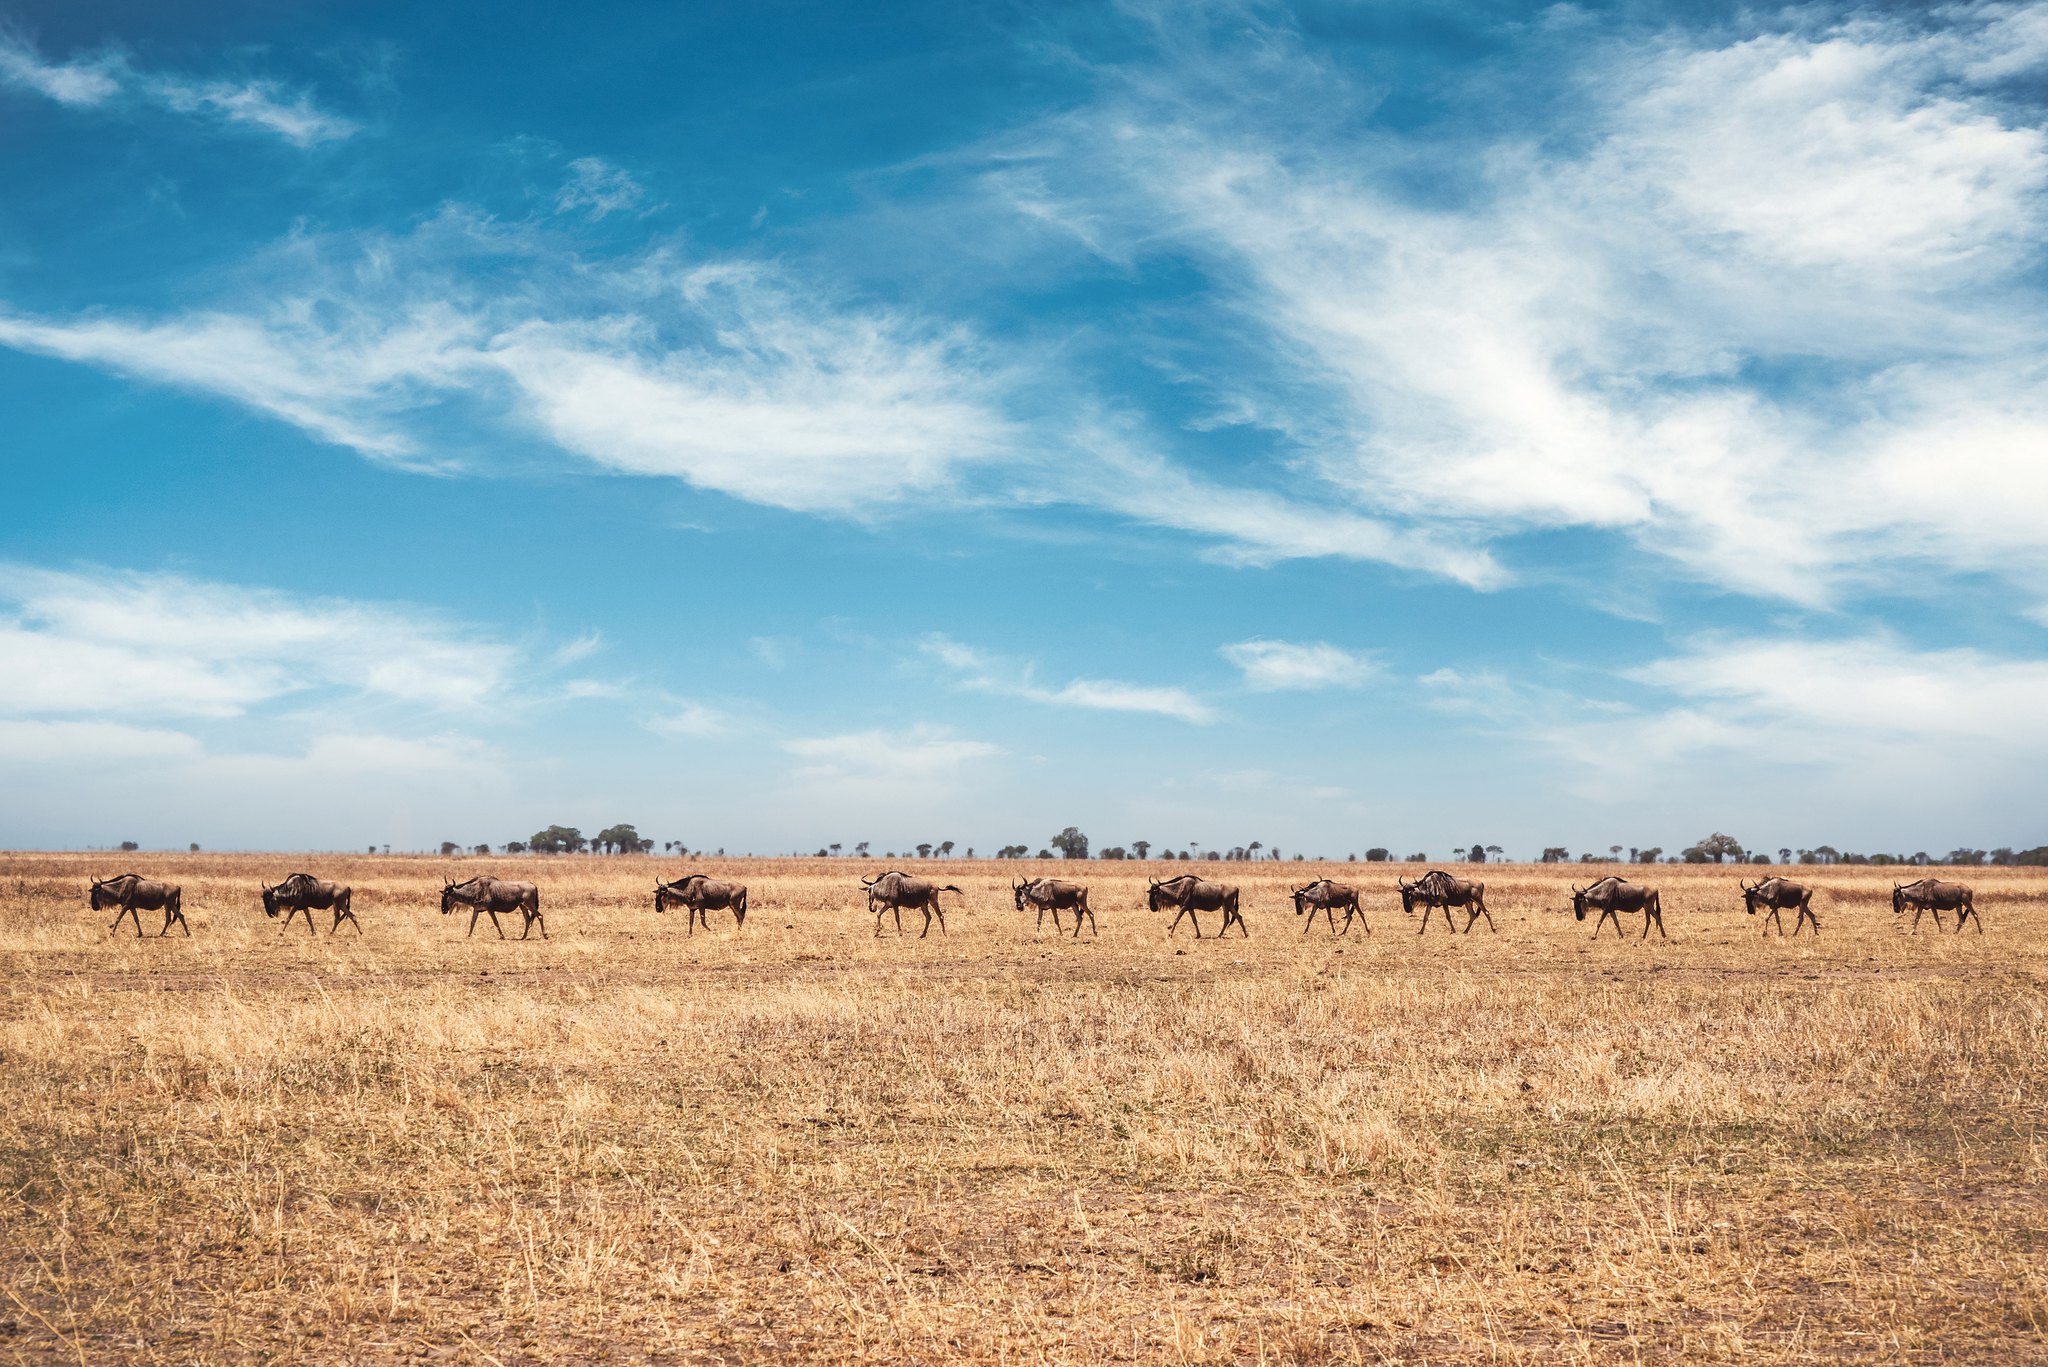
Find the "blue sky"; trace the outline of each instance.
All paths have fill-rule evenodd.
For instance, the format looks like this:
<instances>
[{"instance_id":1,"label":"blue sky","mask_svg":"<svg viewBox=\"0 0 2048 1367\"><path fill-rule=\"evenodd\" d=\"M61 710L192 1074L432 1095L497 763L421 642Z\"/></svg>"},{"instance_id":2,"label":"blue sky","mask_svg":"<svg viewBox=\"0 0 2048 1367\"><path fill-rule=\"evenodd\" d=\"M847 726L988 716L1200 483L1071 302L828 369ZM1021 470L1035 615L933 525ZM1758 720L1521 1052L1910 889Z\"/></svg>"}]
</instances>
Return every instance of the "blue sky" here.
<instances>
[{"instance_id":1,"label":"blue sky","mask_svg":"<svg viewBox=\"0 0 2048 1367\"><path fill-rule=\"evenodd\" d=\"M0 408L9 515L0 521L0 842L338 848L508 840L555 821L741 850L1032 844L1071 823L1105 843L1307 850L1681 846L1718 828L1752 845L1908 850L2037 844L2048 713L2048 391L2042 384L2048 5L1820 6L1426 4L999 6L0 3Z\"/></svg>"}]
</instances>

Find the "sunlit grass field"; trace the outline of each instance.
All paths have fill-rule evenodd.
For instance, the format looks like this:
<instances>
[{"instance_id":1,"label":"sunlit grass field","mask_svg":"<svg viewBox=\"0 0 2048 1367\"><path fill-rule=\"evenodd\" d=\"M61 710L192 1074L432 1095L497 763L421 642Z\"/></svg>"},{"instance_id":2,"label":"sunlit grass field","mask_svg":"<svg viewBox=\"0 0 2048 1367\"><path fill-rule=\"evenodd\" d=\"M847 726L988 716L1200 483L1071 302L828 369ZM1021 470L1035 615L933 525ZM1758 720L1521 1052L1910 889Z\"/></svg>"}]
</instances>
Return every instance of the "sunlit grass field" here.
<instances>
[{"instance_id":1,"label":"sunlit grass field","mask_svg":"<svg viewBox=\"0 0 2048 1367\"><path fill-rule=\"evenodd\" d=\"M1986 932L1905 934L1883 869L1791 869L1820 888L1821 939L1762 937L1737 900L1735 867L1624 869L1661 886L1670 941L1591 937L1568 913L1573 866L1484 869L1499 934L1418 936L1391 889L1400 865L1076 863L1057 871L1090 882L1101 935L1073 940L1012 909L1008 878L1046 865L930 860L913 870L959 884L946 935L874 937L856 877L880 861L711 860L700 867L752 887L744 932L723 912L695 936L648 904L668 859L7 855L0 870L0 1361L254 1360L1084 1362L2011 1362L2048 1360L2048 875L1971 869ZM1143 877L1192 870L1242 885L1251 938L1196 939L1142 909ZM550 940L518 942L437 912L440 881L486 871L540 883ZM84 905L88 877L130 869L182 883L193 936L140 939ZM364 935L267 922L256 889L298 867L353 884ZM1371 935L1304 934L1286 893L1321 872L1367 888Z\"/></svg>"}]
</instances>

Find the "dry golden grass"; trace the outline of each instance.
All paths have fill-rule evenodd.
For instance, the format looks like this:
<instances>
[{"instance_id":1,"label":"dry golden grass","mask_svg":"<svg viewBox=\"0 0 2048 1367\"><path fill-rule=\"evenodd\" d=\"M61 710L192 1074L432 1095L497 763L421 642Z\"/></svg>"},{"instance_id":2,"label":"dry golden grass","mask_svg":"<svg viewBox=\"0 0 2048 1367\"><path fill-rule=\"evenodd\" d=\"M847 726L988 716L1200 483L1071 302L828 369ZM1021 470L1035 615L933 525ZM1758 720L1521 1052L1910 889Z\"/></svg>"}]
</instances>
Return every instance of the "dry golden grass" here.
<instances>
[{"instance_id":1,"label":"dry golden grass","mask_svg":"<svg viewBox=\"0 0 2048 1367\"><path fill-rule=\"evenodd\" d=\"M1673 941L1594 941L1562 911L1570 869L1489 869L1497 935L1418 937L1392 900L1390 866L1332 869L1372 884L1371 937L1304 936L1284 897L1303 865L1235 866L1254 938L1170 940L1138 903L1145 865L1089 865L1101 939L1041 937L1009 904L1010 864L946 862L967 895L945 938L872 938L850 860L715 861L754 892L744 934L723 914L693 939L646 904L666 860L0 856L0 1360L450 1359L480 1362L609 1357L648 1361L1968 1362L2048 1360L2046 876L1995 869L1974 874L1989 933L1908 937L1890 914L1883 870L1814 870L1823 939L1762 939L1732 897L1735 870L1656 868ZM552 941L502 942L434 909L442 873L488 870L541 883ZM86 875L119 865L182 882L194 938L138 941L83 905ZM354 884L365 937L284 932L256 907L255 885L302 865Z\"/></svg>"}]
</instances>

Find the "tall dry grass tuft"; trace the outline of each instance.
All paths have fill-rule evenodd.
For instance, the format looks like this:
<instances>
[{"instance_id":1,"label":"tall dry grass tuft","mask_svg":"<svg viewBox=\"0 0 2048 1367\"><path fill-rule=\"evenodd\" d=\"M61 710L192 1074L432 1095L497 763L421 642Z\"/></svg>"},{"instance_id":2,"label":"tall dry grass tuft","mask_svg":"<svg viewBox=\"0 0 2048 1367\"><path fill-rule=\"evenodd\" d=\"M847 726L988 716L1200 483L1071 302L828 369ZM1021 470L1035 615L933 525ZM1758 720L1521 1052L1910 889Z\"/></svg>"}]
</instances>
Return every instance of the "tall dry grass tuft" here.
<instances>
[{"instance_id":1,"label":"tall dry grass tuft","mask_svg":"<svg viewBox=\"0 0 2048 1367\"><path fill-rule=\"evenodd\" d=\"M382 1359L442 1353L477 1361L613 1355L667 1360L1092 1361L2012 1361L2048 1359L2042 1255L2048 876L1990 869L1977 878L1986 936L1903 935L1881 870L1823 870L1820 941L1764 939L1733 897L1733 870L1657 868L1673 943L1595 940L1566 912L1568 869L1489 869L1498 936L1415 935L1383 866L1340 870L1368 884L1372 935L1302 934L1285 896L1302 870L1265 864L1214 871L1243 885L1253 939L1170 939L1140 904L1146 865L1089 865L1100 940L1035 935L1006 892L1017 865L946 863L967 901L944 938L873 937L850 861L731 861L712 868L753 887L747 930L694 935L648 908L656 860L132 857L139 871L183 882L195 938L137 941L82 905L86 874L117 872L103 858L11 855L0 877L0 1356L41 1360ZM441 876L488 870L541 883L553 941L504 942L436 909ZM366 935L330 937L264 920L254 888L301 864L353 884Z\"/></svg>"}]
</instances>

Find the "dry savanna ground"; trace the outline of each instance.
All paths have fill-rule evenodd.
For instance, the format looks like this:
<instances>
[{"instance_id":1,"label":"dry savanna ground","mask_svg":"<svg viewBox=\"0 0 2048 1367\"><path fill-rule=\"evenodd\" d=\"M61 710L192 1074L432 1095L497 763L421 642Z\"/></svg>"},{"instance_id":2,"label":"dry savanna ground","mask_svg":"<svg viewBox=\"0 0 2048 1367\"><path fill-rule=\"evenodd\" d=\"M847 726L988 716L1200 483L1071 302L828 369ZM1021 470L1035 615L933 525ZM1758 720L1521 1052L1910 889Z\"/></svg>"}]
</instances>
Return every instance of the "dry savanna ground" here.
<instances>
[{"instance_id":1,"label":"dry savanna ground","mask_svg":"<svg viewBox=\"0 0 2048 1367\"><path fill-rule=\"evenodd\" d=\"M0 1361L382 1360L1464 1362L2047 1361L2048 875L1974 871L1987 933L1907 935L1891 914L1884 870L1813 869L1824 936L1764 939L1733 898L1736 870L1657 868L1672 940L1592 939L1565 911L1569 867L1487 870L1498 934L1417 936L1387 890L1396 866L1325 866L1370 882L1371 936L1304 935L1284 895L1316 865L1195 866L1243 885L1252 937L1173 939L1138 905L1145 865L1089 864L1101 937L1057 938L1011 909L1005 863L931 864L966 891L946 936L872 938L850 860L717 861L711 869L752 885L752 915L694 936L647 906L659 860L7 855L0 870ZM504 941L436 911L442 874L488 871L541 883L552 940ZM87 876L119 865L182 882L193 936L138 940L83 905ZM261 916L255 886L300 866L353 883L365 935L286 931Z\"/></svg>"}]
</instances>

